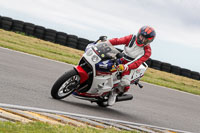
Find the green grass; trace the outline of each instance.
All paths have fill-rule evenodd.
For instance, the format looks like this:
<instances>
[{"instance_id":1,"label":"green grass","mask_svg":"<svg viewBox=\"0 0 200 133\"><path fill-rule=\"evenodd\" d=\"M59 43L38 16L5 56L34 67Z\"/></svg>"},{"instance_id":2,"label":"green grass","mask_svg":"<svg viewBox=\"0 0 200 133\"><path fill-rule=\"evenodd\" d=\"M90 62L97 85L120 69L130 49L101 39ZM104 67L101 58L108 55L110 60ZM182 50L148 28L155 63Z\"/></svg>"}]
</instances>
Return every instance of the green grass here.
<instances>
[{"instance_id":1,"label":"green grass","mask_svg":"<svg viewBox=\"0 0 200 133\"><path fill-rule=\"evenodd\" d=\"M73 64L77 64L80 58L83 51L81 51L63 46L45 41L35 38L14 33L15 32L7 32L9 31L0 30L0 46L3 47L11 49L28 53L51 59L57 60L68 63Z\"/></svg>"},{"instance_id":2,"label":"green grass","mask_svg":"<svg viewBox=\"0 0 200 133\"><path fill-rule=\"evenodd\" d=\"M47 123L41 122L33 122L24 124L20 122L12 123L14 122L1 122L0 120L0 133L138 133L140 132L132 131L119 131L113 128L107 129L98 129L90 127L77 127L66 125L65 126L59 125L52 125Z\"/></svg>"},{"instance_id":3,"label":"green grass","mask_svg":"<svg viewBox=\"0 0 200 133\"><path fill-rule=\"evenodd\" d=\"M195 80L181 76L176 75L161 71L160 71L153 69L148 69L143 78L142 77L142 81L144 81L150 83L175 89L198 95L200 95L200 81Z\"/></svg>"},{"instance_id":4,"label":"green grass","mask_svg":"<svg viewBox=\"0 0 200 133\"><path fill-rule=\"evenodd\" d=\"M0 29L0 46L3 47L11 49L28 53L55 60L56 60L72 64L78 64L80 58L83 53L83 51L78 50L63 46L62 46L58 44L52 43L45 41L33 37L25 36L23 33L17 34L13 32L5 31ZM142 79L140 80L150 83L175 89L187 92L198 95L200 95L200 81L195 80L180 76L160 71L149 68Z\"/></svg>"}]
</instances>

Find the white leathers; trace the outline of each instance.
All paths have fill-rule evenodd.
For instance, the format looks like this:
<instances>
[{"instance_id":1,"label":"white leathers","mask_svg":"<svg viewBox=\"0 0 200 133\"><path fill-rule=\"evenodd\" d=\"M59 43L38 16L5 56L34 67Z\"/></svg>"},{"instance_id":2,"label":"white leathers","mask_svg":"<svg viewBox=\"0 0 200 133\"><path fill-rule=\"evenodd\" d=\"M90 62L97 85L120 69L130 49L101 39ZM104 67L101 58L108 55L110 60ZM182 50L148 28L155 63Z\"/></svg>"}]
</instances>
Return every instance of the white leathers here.
<instances>
[{"instance_id":1,"label":"white leathers","mask_svg":"<svg viewBox=\"0 0 200 133\"><path fill-rule=\"evenodd\" d=\"M123 53L128 56L132 58L134 58L134 60L130 60L126 58L124 58L128 61L130 61L125 65L129 66L127 65L131 64L138 59L142 57L145 53L144 47L142 45L142 47L137 45L135 39L133 35L132 38L128 46L126 46L125 44ZM106 43L108 43L112 45L110 42L111 41L106 41ZM132 46L131 47L131 42L134 41Z\"/></svg>"},{"instance_id":2,"label":"white leathers","mask_svg":"<svg viewBox=\"0 0 200 133\"><path fill-rule=\"evenodd\" d=\"M133 47L128 47L131 45L125 46L123 53L124 53L128 56L135 59L137 58L137 59L143 56L144 54L144 47L141 47L136 44L136 42L135 40L132 46Z\"/></svg>"},{"instance_id":3,"label":"white leathers","mask_svg":"<svg viewBox=\"0 0 200 133\"><path fill-rule=\"evenodd\" d=\"M124 65L128 67L128 65L133 63L134 62L138 59L142 57L145 53L144 47L142 46L138 46L136 43L134 35L133 35L131 39L131 40L128 45L125 45L123 53L127 56L133 58L133 60L130 60L126 58L123 58L128 61L127 64ZM129 86L131 81L131 78L134 73L134 70L130 70L130 74L129 75L125 75L122 77L120 85L122 87L118 88L118 89L123 92L123 88L126 86ZM110 43L110 41L107 41L107 43Z\"/></svg>"}]
</instances>

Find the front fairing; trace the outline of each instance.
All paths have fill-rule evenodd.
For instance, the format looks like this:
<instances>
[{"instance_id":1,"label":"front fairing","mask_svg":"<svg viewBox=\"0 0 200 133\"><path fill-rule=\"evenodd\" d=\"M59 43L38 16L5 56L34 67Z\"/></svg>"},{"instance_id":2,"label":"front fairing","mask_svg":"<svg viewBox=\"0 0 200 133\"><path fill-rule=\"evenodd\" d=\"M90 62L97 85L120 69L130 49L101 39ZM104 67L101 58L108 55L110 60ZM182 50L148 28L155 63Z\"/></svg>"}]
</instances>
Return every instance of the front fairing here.
<instances>
[{"instance_id":1,"label":"front fairing","mask_svg":"<svg viewBox=\"0 0 200 133\"><path fill-rule=\"evenodd\" d=\"M84 53L82 58L79 63L79 67L80 66L89 74L89 78L87 82L88 83L88 87L85 88L83 92L96 93L92 90L94 90L98 88L98 84L101 84L108 80L109 81L110 81L108 85L107 83L108 88L112 89L112 85L113 85L111 81L112 79L111 80L112 75L105 75L102 77L98 76L97 78L96 73L96 67L95 65L100 62L105 60L112 59L116 58L116 54L120 52L117 50L111 45L104 42L102 43L94 44L89 46L86 48L86 52ZM110 91L108 90L103 90L106 91ZM89 89L92 88L94 89ZM81 87L83 87L82 85Z\"/></svg>"},{"instance_id":2,"label":"front fairing","mask_svg":"<svg viewBox=\"0 0 200 133\"><path fill-rule=\"evenodd\" d=\"M117 54L120 52L110 44L105 42L103 42L101 43L90 45L86 48L86 52L83 55L83 56L88 62L89 63L90 63L93 68L94 71L95 69L95 64L99 63L99 62L111 59L115 59ZM96 75L95 71L94 74Z\"/></svg>"}]
</instances>

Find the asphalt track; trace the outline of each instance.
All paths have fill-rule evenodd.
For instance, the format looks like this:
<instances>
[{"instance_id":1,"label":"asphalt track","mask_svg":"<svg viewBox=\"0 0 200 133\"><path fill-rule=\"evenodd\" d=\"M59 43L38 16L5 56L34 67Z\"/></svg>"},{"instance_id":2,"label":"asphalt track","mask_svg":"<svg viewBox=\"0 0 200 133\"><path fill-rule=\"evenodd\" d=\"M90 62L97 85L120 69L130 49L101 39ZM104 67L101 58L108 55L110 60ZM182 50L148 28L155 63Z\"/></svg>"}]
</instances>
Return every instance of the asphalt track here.
<instances>
[{"instance_id":1,"label":"asphalt track","mask_svg":"<svg viewBox=\"0 0 200 133\"><path fill-rule=\"evenodd\" d=\"M115 119L158 126L175 129L198 133L200 133L200 96L198 96L173 90L168 88L153 85L145 83L143 83L144 87L142 90L135 86L132 86L129 92L133 94L135 100L117 103L113 106L108 108L102 108L98 107L95 103L91 103L87 101L77 99L72 96L68 97L63 100L55 100L51 98L50 93L51 87L57 78L66 71L73 67L71 65L50 60L42 58L21 53L6 49L0 47L0 103L12 104L33 107L43 108L48 109L68 112Z\"/></svg>"}]
</instances>

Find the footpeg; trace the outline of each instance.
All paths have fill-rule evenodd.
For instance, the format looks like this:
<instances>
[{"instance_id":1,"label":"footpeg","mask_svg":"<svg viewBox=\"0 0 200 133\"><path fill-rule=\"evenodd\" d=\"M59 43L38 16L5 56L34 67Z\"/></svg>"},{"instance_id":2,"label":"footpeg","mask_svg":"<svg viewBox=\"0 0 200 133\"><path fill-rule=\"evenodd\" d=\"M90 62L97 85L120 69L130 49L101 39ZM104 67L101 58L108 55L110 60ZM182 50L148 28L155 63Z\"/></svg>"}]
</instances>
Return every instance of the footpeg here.
<instances>
[{"instance_id":1,"label":"footpeg","mask_svg":"<svg viewBox=\"0 0 200 133\"><path fill-rule=\"evenodd\" d=\"M143 88L143 84L142 86L139 82L137 85L141 88Z\"/></svg>"},{"instance_id":2,"label":"footpeg","mask_svg":"<svg viewBox=\"0 0 200 133\"><path fill-rule=\"evenodd\" d=\"M140 87L138 88L143 88L143 85L139 83L139 81L138 79L135 83L135 85L138 85Z\"/></svg>"}]
</instances>

